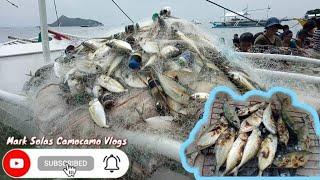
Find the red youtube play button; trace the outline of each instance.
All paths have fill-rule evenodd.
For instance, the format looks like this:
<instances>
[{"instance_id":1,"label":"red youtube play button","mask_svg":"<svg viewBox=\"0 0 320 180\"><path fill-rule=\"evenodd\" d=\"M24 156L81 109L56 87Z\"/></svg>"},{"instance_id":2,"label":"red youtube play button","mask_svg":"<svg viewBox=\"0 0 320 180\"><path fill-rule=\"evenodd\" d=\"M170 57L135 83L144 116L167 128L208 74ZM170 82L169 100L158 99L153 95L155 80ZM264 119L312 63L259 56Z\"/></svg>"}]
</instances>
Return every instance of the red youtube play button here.
<instances>
[{"instance_id":1,"label":"red youtube play button","mask_svg":"<svg viewBox=\"0 0 320 180\"><path fill-rule=\"evenodd\" d=\"M20 177L26 174L30 168L30 159L28 155L23 151L22 150L14 149L15 150L11 150L6 153L2 160L2 166L7 175L11 177Z\"/></svg>"}]
</instances>

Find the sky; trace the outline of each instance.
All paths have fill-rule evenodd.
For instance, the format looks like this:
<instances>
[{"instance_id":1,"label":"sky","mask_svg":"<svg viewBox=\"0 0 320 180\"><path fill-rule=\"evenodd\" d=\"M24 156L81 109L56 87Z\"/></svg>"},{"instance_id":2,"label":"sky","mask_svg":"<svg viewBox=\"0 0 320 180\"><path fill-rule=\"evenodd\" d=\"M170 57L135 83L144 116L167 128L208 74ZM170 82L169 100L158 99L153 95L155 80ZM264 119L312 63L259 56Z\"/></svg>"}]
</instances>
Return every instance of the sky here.
<instances>
[{"instance_id":1,"label":"sky","mask_svg":"<svg viewBox=\"0 0 320 180\"><path fill-rule=\"evenodd\" d=\"M210 4L204 0L115 0L129 15L134 21L141 21L147 19L151 19L152 14L159 11L160 7L171 6L173 15L190 20L194 19L203 22L215 21L220 20L223 15L223 11L222 9ZM96 20L101 22L106 25L110 25L114 26L126 24L130 22L116 7L111 0L56 0L58 15L65 15L69 17L77 17ZM271 6L270 15L281 18L286 17L303 17L306 11L311 9L320 8L320 0L213 0L213 1L236 11L240 11L248 5L249 9L256 9L267 8L269 4ZM0 0L0 27L17 27L35 26L39 25L38 0L10 0L19 6L19 8L14 7L4 0ZM46 0L47 8L48 23L51 23L56 20L53 0ZM265 18L267 14L266 11L252 12L252 17L259 18Z\"/></svg>"}]
</instances>

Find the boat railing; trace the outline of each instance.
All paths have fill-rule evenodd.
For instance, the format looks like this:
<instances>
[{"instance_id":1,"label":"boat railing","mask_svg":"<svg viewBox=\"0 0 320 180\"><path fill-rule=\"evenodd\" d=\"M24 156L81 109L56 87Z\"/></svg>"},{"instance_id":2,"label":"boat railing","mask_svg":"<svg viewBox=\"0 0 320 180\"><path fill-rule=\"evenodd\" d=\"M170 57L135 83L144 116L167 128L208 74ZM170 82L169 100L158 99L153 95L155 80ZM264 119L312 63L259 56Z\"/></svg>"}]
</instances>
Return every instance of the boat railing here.
<instances>
[{"instance_id":1,"label":"boat railing","mask_svg":"<svg viewBox=\"0 0 320 180\"><path fill-rule=\"evenodd\" d=\"M236 22L234 25L234 27L238 27L239 23L240 23L241 19L237 21Z\"/></svg>"}]
</instances>

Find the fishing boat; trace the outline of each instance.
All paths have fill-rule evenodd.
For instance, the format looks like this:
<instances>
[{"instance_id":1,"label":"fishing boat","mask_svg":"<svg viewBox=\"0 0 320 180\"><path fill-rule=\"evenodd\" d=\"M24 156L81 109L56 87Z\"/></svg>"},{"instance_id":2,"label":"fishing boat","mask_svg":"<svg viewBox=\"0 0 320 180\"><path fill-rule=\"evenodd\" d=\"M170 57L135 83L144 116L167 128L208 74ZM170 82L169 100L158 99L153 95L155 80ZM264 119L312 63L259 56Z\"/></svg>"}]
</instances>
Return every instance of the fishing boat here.
<instances>
[{"instance_id":1,"label":"fishing boat","mask_svg":"<svg viewBox=\"0 0 320 180\"><path fill-rule=\"evenodd\" d=\"M267 13L267 17L271 8L268 6L269 7L263 9L259 9L249 10L248 5L246 8L241 11L237 12L231 11L227 13L226 14L225 10L229 10L226 8L225 7L223 19L223 21L213 22L210 23L213 25L212 28L232 28L251 27L257 27L264 26L266 22L266 19L254 19L249 16L251 16L249 12L260 11L266 11Z\"/></svg>"},{"instance_id":2,"label":"fishing boat","mask_svg":"<svg viewBox=\"0 0 320 180\"><path fill-rule=\"evenodd\" d=\"M0 44L0 59L8 58L12 57L21 56L32 55L37 54L42 55L42 42L38 41L38 37L33 38L29 39L25 39L9 36L8 38L13 40ZM65 34L49 30L49 40L50 52L53 53L60 52L66 48L71 42L71 38Z\"/></svg>"},{"instance_id":3,"label":"fishing boat","mask_svg":"<svg viewBox=\"0 0 320 180\"><path fill-rule=\"evenodd\" d=\"M301 25L302 26L310 19L315 18L319 18L320 16L320 9L313 9L315 10L310 10L306 12L305 16L302 18L295 18L295 20L297 20Z\"/></svg>"},{"instance_id":4,"label":"fishing boat","mask_svg":"<svg viewBox=\"0 0 320 180\"><path fill-rule=\"evenodd\" d=\"M259 20L251 21L244 18L238 15L239 14L243 16L247 16L249 15L248 12L239 12L235 13L229 12L224 15L224 21L222 22L211 22L212 26L212 28L232 28L251 27L259 27L265 24L266 22L266 20Z\"/></svg>"}]
</instances>

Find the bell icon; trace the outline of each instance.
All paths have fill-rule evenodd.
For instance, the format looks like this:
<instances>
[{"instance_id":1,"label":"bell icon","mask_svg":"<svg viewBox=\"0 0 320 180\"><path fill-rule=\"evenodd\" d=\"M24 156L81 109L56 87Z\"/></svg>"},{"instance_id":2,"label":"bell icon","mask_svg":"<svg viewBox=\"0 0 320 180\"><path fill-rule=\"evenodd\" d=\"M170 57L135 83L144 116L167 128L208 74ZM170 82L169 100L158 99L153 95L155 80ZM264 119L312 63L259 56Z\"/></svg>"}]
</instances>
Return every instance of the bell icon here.
<instances>
[{"instance_id":1,"label":"bell icon","mask_svg":"<svg viewBox=\"0 0 320 180\"><path fill-rule=\"evenodd\" d=\"M107 155L104 159L103 162L107 163L106 164L105 168L103 169L110 171L112 174L115 170L119 170L118 163L119 161L120 163L120 158L118 156L114 156L112 153L109 157Z\"/></svg>"}]
</instances>

